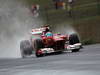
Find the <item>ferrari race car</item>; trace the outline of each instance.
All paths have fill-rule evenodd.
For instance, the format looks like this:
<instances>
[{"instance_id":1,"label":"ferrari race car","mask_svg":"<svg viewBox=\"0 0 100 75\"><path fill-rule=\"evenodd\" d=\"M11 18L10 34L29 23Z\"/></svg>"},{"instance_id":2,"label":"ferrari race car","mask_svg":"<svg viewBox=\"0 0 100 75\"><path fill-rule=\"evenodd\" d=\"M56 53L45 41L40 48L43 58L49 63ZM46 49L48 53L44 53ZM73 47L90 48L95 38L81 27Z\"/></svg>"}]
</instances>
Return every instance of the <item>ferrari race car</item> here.
<instances>
[{"instance_id":1,"label":"ferrari race car","mask_svg":"<svg viewBox=\"0 0 100 75\"><path fill-rule=\"evenodd\" d=\"M60 34L54 34L51 36L46 36L46 33L48 33L44 31L47 29L49 29L49 27L44 27L42 28L32 29L31 35L31 39L29 40L24 40L20 42L20 47L22 58L26 58L24 57L31 55L35 53L35 56L38 57L44 56L45 54L57 52L62 52L66 50L68 51L69 50L73 51L71 52L76 52L80 50L82 45L81 44L79 38L77 34L66 35Z\"/></svg>"}]
</instances>

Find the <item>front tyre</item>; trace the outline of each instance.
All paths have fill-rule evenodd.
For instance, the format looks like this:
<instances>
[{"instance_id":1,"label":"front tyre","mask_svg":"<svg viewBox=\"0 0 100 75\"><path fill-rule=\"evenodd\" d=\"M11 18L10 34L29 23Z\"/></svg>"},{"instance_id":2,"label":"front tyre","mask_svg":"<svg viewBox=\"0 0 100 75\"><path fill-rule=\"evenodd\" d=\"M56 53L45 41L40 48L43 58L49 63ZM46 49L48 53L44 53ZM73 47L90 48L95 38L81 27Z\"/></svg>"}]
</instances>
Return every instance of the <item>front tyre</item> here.
<instances>
[{"instance_id":1,"label":"front tyre","mask_svg":"<svg viewBox=\"0 0 100 75\"><path fill-rule=\"evenodd\" d=\"M35 40L34 41L34 48L36 57L42 57L43 55L42 51L39 49L44 48L44 45L42 39L37 39Z\"/></svg>"},{"instance_id":2,"label":"front tyre","mask_svg":"<svg viewBox=\"0 0 100 75\"><path fill-rule=\"evenodd\" d=\"M69 45L73 45L77 43L81 43L80 42L79 38L77 34L71 34L69 37ZM81 49L73 49L72 52L77 52Z\"/></svg>"}]
</instances>

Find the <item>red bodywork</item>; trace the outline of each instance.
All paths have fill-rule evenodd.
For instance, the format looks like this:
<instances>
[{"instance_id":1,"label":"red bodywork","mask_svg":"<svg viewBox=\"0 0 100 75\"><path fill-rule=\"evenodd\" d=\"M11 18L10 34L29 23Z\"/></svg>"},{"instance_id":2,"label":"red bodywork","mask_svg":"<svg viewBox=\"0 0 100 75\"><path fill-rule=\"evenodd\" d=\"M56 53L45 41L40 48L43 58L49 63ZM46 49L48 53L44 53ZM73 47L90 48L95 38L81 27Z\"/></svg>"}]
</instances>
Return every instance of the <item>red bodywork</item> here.
<instances>
[{"instance_id":1,"label":"red bodywork","mask_svg":"<svg viewBox=\"0 0 100 75\"><path fill-rule=\"evenodd\" d=\"M55 50L64 49L65 42L68 40L68 36L67 35L55 34L51 37L42 36L43 42L45 46L45 47L50 48L54 48Z\"/></svg>"},{"instance_id":2,"label":"red bodywork","mask_svg":"<svg viewBox=\"0 0 100 75\"><path fill-rule=\"evenodd\" d=\"M50 37L46 37L43 33L43 32L45 28L40 28L38 29L32 29L33 36L38 35L40 35L40 37L43 41L43 43L45 48L52 48L56 50L64 49L65 43L68 39L68 35L56 34L52 34L54 35Z\"/></svg>"}]
</instances>

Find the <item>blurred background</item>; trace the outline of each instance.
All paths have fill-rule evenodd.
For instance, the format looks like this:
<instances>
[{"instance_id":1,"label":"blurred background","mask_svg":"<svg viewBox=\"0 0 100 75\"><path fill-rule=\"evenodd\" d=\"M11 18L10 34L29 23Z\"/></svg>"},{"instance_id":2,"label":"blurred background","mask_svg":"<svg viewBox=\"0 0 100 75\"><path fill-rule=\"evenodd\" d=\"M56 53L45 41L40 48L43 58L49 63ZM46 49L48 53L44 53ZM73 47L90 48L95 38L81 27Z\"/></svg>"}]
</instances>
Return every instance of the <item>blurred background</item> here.
<instances>
[{"instance_id":1,"label":"blurred background","mask_svg":"<svg viewBox=\"0 0 100 75\"><path fill-rule=\"evenodd\" d=\"M33 4L38 4L40 5L40 9L41 13L40 14L46 22L44 23L50 24L53 29L59 32L60 31L64 32L65 31L70 32L70 30L72 31L76 31L80 36L83 44L88 44L99 43L100 41L100 24L99 26L100 22L100 0L26 0L29 4L29 6Z\"/></svg>"}]
</instances>

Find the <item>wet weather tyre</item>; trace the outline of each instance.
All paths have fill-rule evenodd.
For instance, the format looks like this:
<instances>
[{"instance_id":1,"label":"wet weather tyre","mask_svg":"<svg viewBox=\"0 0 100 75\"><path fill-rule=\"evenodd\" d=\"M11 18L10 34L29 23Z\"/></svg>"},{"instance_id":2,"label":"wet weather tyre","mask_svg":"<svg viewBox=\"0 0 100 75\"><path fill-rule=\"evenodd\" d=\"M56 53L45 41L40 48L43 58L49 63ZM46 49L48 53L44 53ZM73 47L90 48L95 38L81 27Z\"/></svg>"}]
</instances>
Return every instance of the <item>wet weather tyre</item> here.
<instances>
[{"instance_id":1,"label":"wet weather tyre","mask_svg":"<svg viewBox=\"0 0 100 75\"><path fill-rule=\"evenodd\" d=\"M71 34L69 38L69 44L72 45L77 43L81 43L80 42L79 38L77 34ZM72 52L78 52L80 50L78 49L73 49Z\"/></svg>"},{"instance_id":2,"label":"wet weather tyre","mask_svg":"<svg viewBox=\"0 0 100 75\"><path fill-rule=\"evenodd\" d=\"M33 48L29 40L24 40L20 42L20 50L22 58L26 58L27 55L31 55L32 53Z\"/></svg>"},{"instance_id":3,"label":"wet weather tyre","mask_svg":"<svg viewBox=\"0 0 100 75\"><path fill-rule=\"evenodd\" d=\"M39 49L44 48L44 45L42 39L36 39L35 41L34 39L34 44L35 56L38 57L42 57L44 55L42 54L38 54Z\"/></svg>"}]
</instances>

